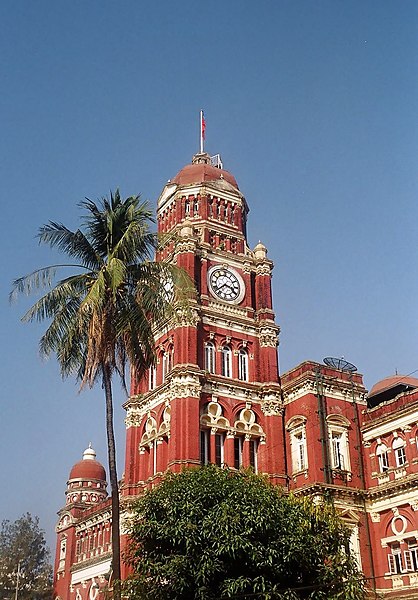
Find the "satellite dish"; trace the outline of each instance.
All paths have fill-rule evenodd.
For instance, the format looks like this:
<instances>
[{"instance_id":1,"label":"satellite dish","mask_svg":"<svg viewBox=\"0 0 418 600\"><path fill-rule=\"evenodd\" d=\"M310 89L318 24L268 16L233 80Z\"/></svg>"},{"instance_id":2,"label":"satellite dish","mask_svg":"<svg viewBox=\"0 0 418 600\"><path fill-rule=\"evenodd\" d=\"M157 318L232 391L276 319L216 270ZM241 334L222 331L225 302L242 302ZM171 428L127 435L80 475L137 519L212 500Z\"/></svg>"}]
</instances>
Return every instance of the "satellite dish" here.
<instances>
[{"instance_id":1,"label":"satellite dish","mask_svg":"<svg viewBox=\"0 0 418 600\"><path fill-rule=\"evenodd\" d=\"M353 364L345 360L344 358L327 357L322 360L326 365L333 368L338 369L344 372L353 373L357 371L357 367Z\"/></svg>"}]
</instances>

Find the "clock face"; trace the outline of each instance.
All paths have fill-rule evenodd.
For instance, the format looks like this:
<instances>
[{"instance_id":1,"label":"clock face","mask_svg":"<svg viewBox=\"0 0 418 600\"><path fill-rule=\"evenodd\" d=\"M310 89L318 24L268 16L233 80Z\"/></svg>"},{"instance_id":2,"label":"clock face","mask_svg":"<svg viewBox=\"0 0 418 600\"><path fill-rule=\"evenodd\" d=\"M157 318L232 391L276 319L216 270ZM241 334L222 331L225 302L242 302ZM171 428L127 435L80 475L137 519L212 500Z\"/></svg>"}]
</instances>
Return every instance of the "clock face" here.
<instances>
[{"instance_id":1,"label":"clock face","mask_svg":"<svg viewBox=\"0 0 418 600\"><path fill-rule=\"evenodd\" d=\"M245 291L244 283L240 275L231 268L220 266L215 266L210 269L208 273L208 280L210 291L218 298L226 302L239 303L243 298Z\"/></svg>"}]
</instances>

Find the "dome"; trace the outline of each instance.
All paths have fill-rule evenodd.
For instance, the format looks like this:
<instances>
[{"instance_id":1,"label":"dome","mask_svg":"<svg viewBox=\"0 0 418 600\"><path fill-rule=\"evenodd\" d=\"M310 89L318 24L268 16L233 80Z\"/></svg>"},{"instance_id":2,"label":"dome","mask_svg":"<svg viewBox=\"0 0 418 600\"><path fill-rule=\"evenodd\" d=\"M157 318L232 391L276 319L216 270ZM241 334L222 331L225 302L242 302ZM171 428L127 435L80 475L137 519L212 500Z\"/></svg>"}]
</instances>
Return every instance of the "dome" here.
<instances>
[{"instance_id":1,"label":"dome","mask_svg":"<svg viewBox=\"0 0 418 600\"><path fill-rule=\"evenodd\" d=\"M418 388L418 378L408 376L400 375L393 375L385 378L375 384L370 391L369 396L374 396L383 392L402 385L403 388Z\"/></svg>"},{"instance_id":2,"label":"dome","mask_svg":"<svg viewBox=\"0 0 418 600\"><path fill-rule=\"evenodd\" d=\"M233 186L234 188L239 189L235 177L227 171L214 166L205 162L195 162L197 163L189 164L182 168L171 182L180 185L184 185L199 184L205 182L223 180Z\"/></svg>"},{"instance_id":3,"label":"dome","mask_svg":"<svg viewBox=\"0 0 418 600\"><path fill-rule=\"evenodd\" d=\"M96 454L90 444L83 454L83 459L75 464L70 471L69 480L77 479L90 480L97 480L106 481L106 473L102 464L96 460Z\"/></svg>"}]
</instances>

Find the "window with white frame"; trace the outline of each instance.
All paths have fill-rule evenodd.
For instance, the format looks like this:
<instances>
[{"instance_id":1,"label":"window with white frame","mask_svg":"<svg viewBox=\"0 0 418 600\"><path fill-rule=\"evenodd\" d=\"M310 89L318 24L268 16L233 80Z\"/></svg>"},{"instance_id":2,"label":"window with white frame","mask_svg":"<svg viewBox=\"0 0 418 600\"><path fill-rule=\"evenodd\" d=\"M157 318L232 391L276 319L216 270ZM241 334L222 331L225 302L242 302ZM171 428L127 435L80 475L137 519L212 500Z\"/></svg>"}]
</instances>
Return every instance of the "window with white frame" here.
<instances>
[{"instance_id":1,"label":"window with white frame","mask_svg":"<svg viewBox=\"0 0 418 600\"><path fill-rule=\"evenodd\" d=\"M340 415L329 415L327 419L330 453L330 457L331 467L334 469L349 471L350 467L348 443L348 430L350 426L350 422L344 417Z\"/></svg>"},{"instance_id":2,"label":"window with white frame","mask_svg":"<svg viewBox=\"0 0 418 600\"><path fill-rule=\"evenodd\" d=\"M398 574L404 572L404 569L400 547L401 546L397 543L391 545L391 551L388 555L388 559L389 571L390 574Z\"/></svg>"},{"instance_id":3,"label":"window with white frame","mask_svg":"<svg viewBox=\"0 0 418 600\"><path fill-rule=\"evenodd\" d=\"M200 432L200 461L203 466L209 463L210 451L210 429L202 429Z\"/></svg>"},{"instance_id":4,"label":"window with white frame","mask_svg":"<svg viewBox=\"0 0 418 600\"><path fill-rule=\"evenodd\" d=\"M305 431L306 430L302 429L296 432L292 432L292 459L293 467L294 471L301 471L307 469L306 435Z\"/></svg>"},{"instance_id":5,"label":"window with white frame","mask_svg":"<svg viewBox=\"0 0 418 600\"><path fill-rule=\"evenodd\" d=\"M302 416L295 416L287 423L286 428L289 432L290 438L291 453L292 461L292 471L297 472L306 470L308 467L307 451L306 436L306 418Z\"/></svg>"},{"instance_id":6,"label":"window with white frame","mask_svg":"<svg viewBox=\"0 0 418 600\"><path fill-rule=\"evenodd\" d=\"M223 466L224 464L224 446L225 434L223 433L216 433L215 436L215 461L214 461L217 466Z\"/></svg>"},{"instance_id":7,"label":"window with white frame","mask_svg":"<svg viewBox=\"0 0 418 600\"><path fill-rule=\"evenodd\" d=\"M149 370L149 390L153 390L156 386L156 368L155 366L151 366Z\"/></svg>"},{"instance_id":8,"label":"window with white frame","mask_svg":"<svg viewBox=\"0 0 418 600\"><path fill-rule=\"evenodd\" d=\"M408 548L409 549L404 551L404 563L406 571L418 571L418 546L416 538L412 538L407 540Z\"/></svg>"},{"instance_id":9,"label":"window with white frame","mask_svg":"<svg viewBox=\"0 0 418 600\"><path fill-rule=\"evenodd\" d=\"M232 354L231 350L229 346L224 346L222 349L221 353L222 361L221 368L222 366L221 373L222 375L226 377L232 377Z\"/></svg>"},{"instance_id":10,"label":"window with white frame","mask_svg":"<svg viewBox=\"0 0 418 600\"><path fill-rule=\"evenodd\" d=\"M213 343L208 341L205 345L205 369L211 373L215 373L215 347Z\"/></svg>"},{"instance_id":11,"label":"window with white frame","mask_svg":"<svg viewBox=\"0 0 418 600\"><path fill-rule=\"evenodd\" d=\"M338 469L345 470L345 454L343 448L343 432L332 431L330 436L331 438L332 462L332 467Z\"/></svg>"},{"instance_id":12,"label":"window with white frame","mask_svg":"<svg viewBox=\"0 0 418 600\"><path fill-rule=\"evenodd\" d=\"M377 445L376 450L376 455L378 459L379 469L381 473L385 472L389 469L388 450L387 446L383 443L381 443Z\"/></svg>"},{"instance_id":13,"label":"window with white frame","mask_svg":"<svg viewBox=\"0 0 418 600\"><path fill-rule=\"evenodd\" d=\"M243 462L243 448L244 438L241 436L236 436L234 439L234 469L238 469L242 466Z\"/></svg>"},{"instance_id":14,"label":"window with white frame","mask_svg":"<svg viewBox=\"0 0 418 600\"><path fill-rule=\"evenodd\" d=\"M168 350L163 352L162 360L163 382L165 381L168 374L172 369L172 362L173 350L174 349L170 348Z\"/></svg>"},{"instance_id":15,"label":"window with white frame","mask_svg":"<svg viewBox=\"0 0 418 600\"><path fill-rule=\"evenodd\" d=\"M238 357L238 378L243 381L248 381L248 353L246 349L242 348L239 350Z\"/></svg>"},{"instance_id":16,"label":"window with white frame","mask_svg":"<svg viewBox=\"0 0 418 600\"><path fill-rule=\"evenodd\" d=\"M259 440L253 439L249 440L250 465L254 470L255 473L259 472L258 471L258 452Z\"/></svg>"},{"instance_id":17,"label":"window with white frame","mask_svg":"<svg viewBox=\"0 0 418 600\"><path fill-rule=\"evenodd\" d=\"M396 437L392 443L392 447L394 451L395 456L396 466L399 467L403 466L406 462L405 440L400 437Z\"/></svg>"}]
</instances>

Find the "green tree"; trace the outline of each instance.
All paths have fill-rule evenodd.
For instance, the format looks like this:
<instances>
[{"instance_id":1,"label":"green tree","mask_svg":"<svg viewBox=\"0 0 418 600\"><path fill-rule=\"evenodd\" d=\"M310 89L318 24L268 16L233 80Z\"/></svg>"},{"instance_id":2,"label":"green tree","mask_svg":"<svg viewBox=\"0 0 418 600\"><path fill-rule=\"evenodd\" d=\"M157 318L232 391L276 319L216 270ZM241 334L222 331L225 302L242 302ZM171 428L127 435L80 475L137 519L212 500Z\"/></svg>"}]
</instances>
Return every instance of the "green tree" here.
<instances>
[{"instance_id":1,"label":"green tree","mask_svg":"<svg viewBox=\"0 0 418 600\"><path fill-rule=\"evenodd\" d=\"M0 532L0 599L14 600L17 586L19 600L45 600L52 597L52 568L49 561L50 557L43 531L39 526L39 519L27 513L13 523L7 520L2 521Z\"/></svg>"},{"instance_id":2,"label":"green tree","mask_svg":"<svg viewBox=\"0 0 418 600\"><path fill-rule=\"evenodd\" d=\"M12 300L19 293L29 293L44 288L46 292L22 318L26 321L51 321L40 341L41 355L56 354L63 377L75 374L81 382L81 386L92 385L100 379L105 392L109 472L112 498L112 566L115 598L119 599L120 559L119 505L113 418L112 376L119 375L126 391L125 373L128 361L139 376L154 363L154 343L153 326L173 315L173 297L179 302L189 294L190 286L186 274L172 265L152 260L159 241L151 230L152 214L148 204L133 196L123 200L118 190L109 198L103 198L98 204L86 198L80 205L85 212L79 229L73 232L60 223L50 222L39 229L39 243L46 244L66 255L73 263L45 267L16 280L11 295ZM57 271L68 268L76 269L75 273L54 283Z\"/></svg>"},{"instance_id":3,"label":"green tree","mask_svg":"<svg viewBox=\"0 0 418 600\"><path fill-rule=\"evenodd\" d=\"M131 542L127 557L133 568L133 576L126 584L129 598L145 600L178 600L271 599L360 600L363 596L363 584L354 562L344 549L348 547L349 533L328 503L318 506L308 499L298 499L271 485L262 477L246 471L235 471L209 466L184 471L178 475L169 474L159 486L147 492L137 503L131 525Z\"/></svg>"}]
</instances>

